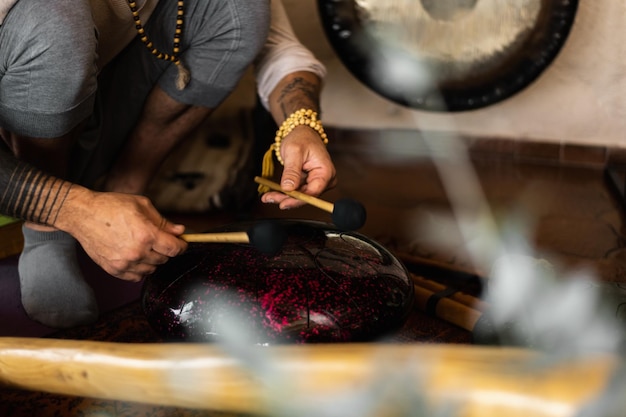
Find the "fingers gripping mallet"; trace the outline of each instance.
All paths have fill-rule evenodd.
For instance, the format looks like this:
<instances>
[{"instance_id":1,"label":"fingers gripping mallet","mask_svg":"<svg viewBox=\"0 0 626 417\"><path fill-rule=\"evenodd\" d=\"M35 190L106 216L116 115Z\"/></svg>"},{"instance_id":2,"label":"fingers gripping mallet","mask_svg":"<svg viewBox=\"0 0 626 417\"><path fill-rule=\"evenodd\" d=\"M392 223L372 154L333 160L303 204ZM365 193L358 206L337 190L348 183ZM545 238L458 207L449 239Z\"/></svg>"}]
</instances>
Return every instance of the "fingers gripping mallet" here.
<instances>
[{"instance_id":1,"label":"fingers gripping mallet","mask_svg":"<svg viewBox=\"0 0 626 417\"><path fill-rule=\"evenodd\" d=\"M325 211L331 213L331 217L334 224L339 228L345 230L356 230L360 228L365 224L366 218L366 211L363 205L357 201L349 198L343 198L334 203L329 202L301 192L295 191L286 191L281 188L280 185L265 178L256 176L254 181L259 184L264 185L273 190L281 192L291 197L312 205Z\"/></svg>"},{"instance_id":2,"label":"fingers gripping mallet","mask_svg":"<svg viewBox=\"0 0 626 417\"><path fill-rule=\"evenodd\" d=\"M276 254L282 247L287 237L286 231L279 225L274 222L264 221L256 224L246 231L236 232L203 233L193 234L185 234L181 235L182 239L188 242L209 243L249 243L262 253L270 255Z\"/></svg>"}]
</instances>

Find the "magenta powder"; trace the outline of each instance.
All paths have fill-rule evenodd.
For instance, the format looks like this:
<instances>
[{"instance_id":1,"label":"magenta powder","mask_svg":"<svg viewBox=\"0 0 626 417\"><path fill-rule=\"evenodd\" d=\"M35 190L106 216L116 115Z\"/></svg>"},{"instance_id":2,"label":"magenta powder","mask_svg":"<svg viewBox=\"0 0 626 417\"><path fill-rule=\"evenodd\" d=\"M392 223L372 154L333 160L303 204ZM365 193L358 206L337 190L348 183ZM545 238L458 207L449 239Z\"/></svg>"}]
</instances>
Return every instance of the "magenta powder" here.
<instances>
[{"instance_id":1,"label":"magenta powder","mask_svg":"<svg viewBox=\"0 0 626 417\"><path fill-rule=\"evenodd\" d=\"M191 243L187 252L171 260L145 280L142 295L142 306L149 323L165 340L214 341L225 331L245 332L244 336L256 344L349 342L376 340L398 328L406 321L414 303L413 285L405 266L387 250L374 241L356 232L343 232L326 223L298 220L275 220L287 231L287 240L279 252L272 255L263 254L250 245L234 243ZM218 231L246 231L252 223L237 223Z\"/></svg>"}]
</instances>

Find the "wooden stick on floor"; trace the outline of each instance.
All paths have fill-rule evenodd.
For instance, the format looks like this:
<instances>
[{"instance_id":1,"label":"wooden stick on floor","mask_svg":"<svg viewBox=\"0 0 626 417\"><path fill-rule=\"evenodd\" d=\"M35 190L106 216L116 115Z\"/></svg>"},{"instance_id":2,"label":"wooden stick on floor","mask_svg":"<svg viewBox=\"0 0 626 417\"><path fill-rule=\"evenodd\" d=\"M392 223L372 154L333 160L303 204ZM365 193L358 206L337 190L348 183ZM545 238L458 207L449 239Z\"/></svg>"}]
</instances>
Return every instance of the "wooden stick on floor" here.
<instances>
[{"instance_id":1,"label":"wooden stick on floor","mask_svg":"<svg viewBox=\"0 0 626 417\"><path fill-rule=\"evenodd\" d=\"M420 310L467 330L471 332L482 315L488 308L488 304L476 297L459 291L455 291L438 282L423 277L411 272L410 276L414 284L414 289L417 301L417 306ZM459 274L466 277L474 277L481 278L476 271L453 266L446 263L402 252L395 251L394 255L405 264L419 267L425 267L453 274Z\"/></svg>"},{"instance_id":2,"label":"wooden stick on floor","mask_svg":"<svg viewBox=\"0 0 626 417\"><path fill-rule=\"evenodd\" d=\"M402 383L394 390L407 390L406 395L426 398L426 404L454 406L458 414L447 414L461 417L527 417L570 417L603 391L620 359L612 355L598 354L578 360L563 361L548 367L536 367L540 353L520 348L487 347L437 344L323 344L250 347L268 370L267 374L254 373L220 346L213 344L176 343L160 344L139 344L28 338L0 338L0 383L25 389L68 395L229 412L271 415L273 405L299 406L308 411L315 404L359 393L372 401L373 388L385 380L385 387L392 387L398 377ZM374 415L393 415L390 409L397 403L382 397ZM524 367L525 362L535 366Z\"/></svg>"},{"instance_id":3,"label":"wooden stick on floor","mask_svg":"<svg viewBox=\"0 0 626 417\"><path fill-rule=\"evenodd\" d=\"M459 291L453 291L446 297L448 298L480 312L487 311L488 305L485 301L466 293ZM450 289L444 285L431 279L427 279L419 275L412 273L410 273L411 278L415 285L417 285L433 293L443 293L449 291Z\"/></svg>"},{"instance_id":4,"label":"wooden stick on floor","mask_svg":"<svg viewBox=\"0 0 626 417\"><path fill-rule=\"evenodd\" d=\"M471 332L482 315L482 312L462 303L450 298L444 297L438 298L437 293L415 282L414 287L416 298L417 306L420 310L425 312L445 321L453 324ZM431 306L431 301L434 301Z\"/></svg>"},{"instance_id":5,"label":"wooden stick on floor","mask_svg":"<svg viewBox=\"0 0 626 417\"><path fill-rule=\"evenodd\" d=\"M444 271L448 271L451 273L474 277L484 281L488 278L483 273L475 269L461 267L444 262L400 251L394 251L394 255L404 263L410 265L423 266Z\"/></svg>"}]
</instances>

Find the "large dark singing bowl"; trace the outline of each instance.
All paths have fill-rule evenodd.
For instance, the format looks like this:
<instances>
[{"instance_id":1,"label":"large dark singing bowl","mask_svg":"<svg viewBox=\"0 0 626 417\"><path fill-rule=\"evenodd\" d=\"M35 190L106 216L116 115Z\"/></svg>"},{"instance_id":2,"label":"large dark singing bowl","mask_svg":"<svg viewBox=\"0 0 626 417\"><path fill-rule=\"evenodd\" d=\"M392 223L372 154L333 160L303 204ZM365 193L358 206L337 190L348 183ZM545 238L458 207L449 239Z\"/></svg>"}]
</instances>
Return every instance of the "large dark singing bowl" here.
<instances>
[{"instance_id":1,"label":"large dark singing bowl","mask_svg":"<svg viewBox=\"0 0 626 417\"><path fill-rule=\"evenodd\" d=\"M405 266L382 246L358 233L341 231L326 223L297 220L276 220L285 230L287 238L281 250L273 255L262 254L253 245L234 243L190 243L187 252L171 260L144 281L141 305L149 323L165 340L216 341L222 336L246 338L250 343L263 345L295 343L368 341L383 337L399 327L406 321L414 303L413 285ZM250 229L251 223L237 223L218 231L244 231Z\"/></svg>"},{"instance_id":2,"label":"large dark singing bowl","mask_svg":"<svg viewBox=\"0 0 626 417\"><path fill-rule=\"evenodd\" d=\"M505 100L528 86L550 65L565 43L573 24L579 0L318 0L320 15L325 32L338 57L354 76L378 94L404 106L431 111L461 111L477 109Z\"/></svg>"}]
</instances>

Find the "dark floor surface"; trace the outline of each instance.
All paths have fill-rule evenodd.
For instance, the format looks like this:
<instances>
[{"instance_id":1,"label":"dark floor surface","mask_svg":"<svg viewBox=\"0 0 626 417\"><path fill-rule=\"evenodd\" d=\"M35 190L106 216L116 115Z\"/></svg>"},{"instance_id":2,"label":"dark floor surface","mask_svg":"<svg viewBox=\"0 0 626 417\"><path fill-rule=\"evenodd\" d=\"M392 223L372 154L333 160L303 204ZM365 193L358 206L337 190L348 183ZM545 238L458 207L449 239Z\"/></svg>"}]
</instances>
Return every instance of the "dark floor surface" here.
<instances>
[{"instance_id":1,"label":"dark floor surface","mask_svg":"<svg viewBox=\"0 0 626 417\"><path fill-rule=\"evenodd\" d=\"M392 251L435 260L445 265L488 276L493 257L474 253L477 240L490 237L490 244L503 245L505 238L488 232L496 230L499 235L516 226L518 235L525 235L529 244L528 254L546 259L567 270L584 267L605 281L620 282L626 279L626 252L624 248L624 227L623 210L607 182L602 167L568 166L542 161L519 160L510 154L486 151L472 152L470 161L463 155L432 158L433 153L420 135L404 132L377 134L367 131L334 131L330 147L337 169L338 186L322 196L329 201L349 197L359 200L367 209L367 222L359 232L381 243ZM28 320L21 311L15 257L0 261L0 277L3 287L0 310L4 317L0 326L0 336L39 336L52 331ZM90 282L96 287L103 313L138 298L140 285L118 281L103 273L88 260L84 259ZM330 214L311 206L282 211L271 205L258 204L245 216L259 219L273 217L317 220L331 222ZM185 224L189 232L199 232L238 220L239 216L231 213L188 214L166 213L170 219ZM450 201L457 201L452 212ZM448 141L435 136L432 140Z\"/></svg>"},{"instance_id":2,"label":"dark floor surface","mask_svg":"<svg viewBox=\"0 0 626 417\"><path fill-rule=\"evenodd\" d=\"M367 222L359 232L379 242L396 254L433 261L452 270L488 276L494 255L507 248L511 236L526 236L525 253L549 260L566 273L582 268L606 282L626 282L626 253L624 249L624 227L623 210L607 182L601 166L568 166L542 161L520 160L509 154L485 151L471 155L442 153L440 145L436 150L438 157L432 159L432 151L419 136L403 133L372 136L366 132L336 131L330 146L337 169L338 185L322 197L330 202L347 196L359 200L367 208ZM4 314L0 331L1 336L42 336L52 331L31 322L21 313L17 301L15 258L0 261L0 277L5 288L0 314ZM104 274L86 260L85 267L92 272L90 279L100 288L103 313L113 311L136 299L140 290L140 285L120 282ZM228 213L198 214L167 213L170 219L186 224L189 232L199 232L237 220L237 216ZM281 212L274 205L259 205L248 214L257 219L276 217L330 221L330 214L310 206ZM109 415L139 415L128 412L113 413L109 407ZM432 334L432 340L437 341L438 335ZM452 211L450 201L456 202Z\"/></svg>"}]
</instances>

